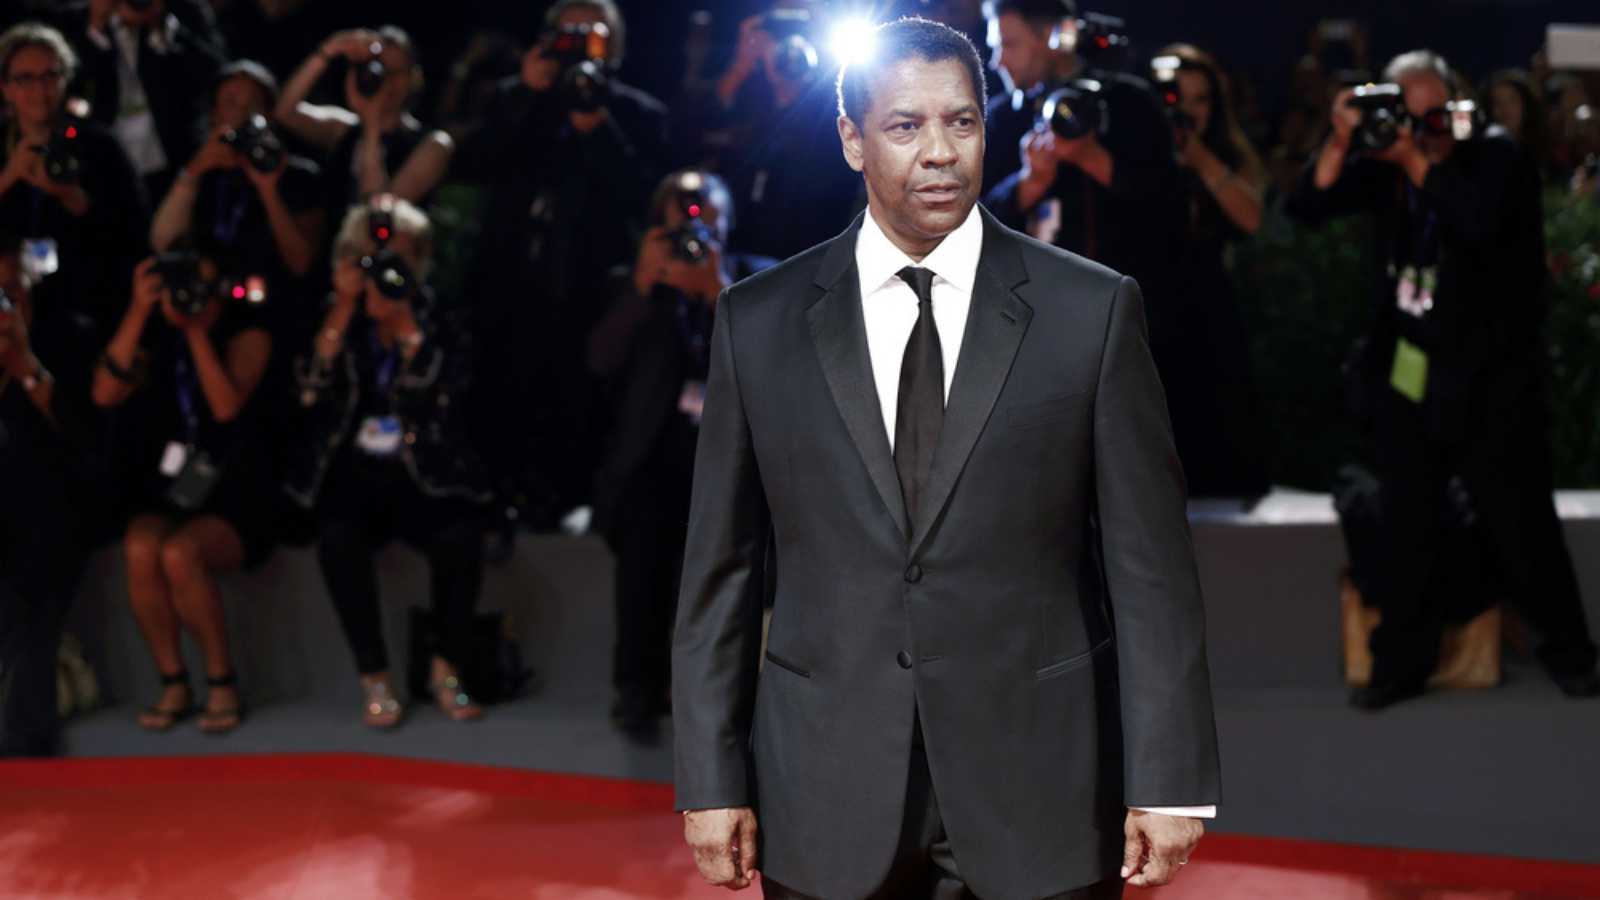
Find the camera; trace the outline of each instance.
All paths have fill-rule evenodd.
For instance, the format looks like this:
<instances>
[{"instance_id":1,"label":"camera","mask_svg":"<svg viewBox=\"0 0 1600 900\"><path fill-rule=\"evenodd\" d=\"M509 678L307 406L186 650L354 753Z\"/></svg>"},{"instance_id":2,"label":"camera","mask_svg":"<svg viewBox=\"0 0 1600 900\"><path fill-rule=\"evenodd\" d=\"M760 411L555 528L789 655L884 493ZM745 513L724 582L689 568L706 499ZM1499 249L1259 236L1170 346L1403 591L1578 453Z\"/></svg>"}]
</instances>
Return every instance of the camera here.
<instances>
[{"instance_id":1,"label":"camera","mask_svg":"<svg viewBox=\"0 0 1600 900\"><path fill-rule=\"evenodd\" d=\"M1073 140L1092 134L1102 133L1107 121L1106 107L1102 83L1092 79L1077 79L1051 93L1044 102L1040 117L1060 139Z\"/></svg>"},{"instance_id":2,"label":"camera","mask_svg":"<svg viewBox=\"0 0 1600 900\"><path fill-rule=\"evenodd\" d=\"M1372 152L1387 150L1400 136L1400 126L1410 121L1411 114L1406 111L1405 93L1398 84L1364 84L1356 87L1350 98L1350 106L1361 112L1361 124L1356 126L1354 138L1357 147Z\"/></svg>"},{"instance_id":3,"label":"camera","mask_svg":"<svg viewBox=\"0 0 1600 900\"><path fill-rule=\"evenodd\" d=\"M1110 70L1122 68L1127 62L1131 49L1131 42L1127 32L1126 21L1119 17L1096 13L1086 13L1077 22L1077 35L1075 52L1092 67Z\"/></svg>"},{"instance_id":4,"label":"camera","mask_svg":"<svg viewBox=\"0 0 1600 900\"><path fill-rule=\"evenodd\" d=\"M266 282L262 276L251 275L240 278L224 277L208 278L197 253L185 250L164 252L156 255L153 270L159 274L171 296L173 309L190 318L200 316L212 302L228 299L246 301L252 304L263 304L267 298Z\"/></svg>"},{"instance_id":5,"label":"camera","mask_svg":"<svg viewBox=\"0 0 1600 900\"><path fill-rule=\"evenodd\" d=\"M810 10L802 9L785 8L768 11L761 19L761 28L773 37L776 41L783 42L792 37L804 37L811 32L813 22Z\"/></svg>"},{"instance_id":6,"label":"camera","mask_svg":"<svg viewBox=\"0 0 1600 900\"><path fill-rule=\"evenodd\" d=\"M382 249L375 254L363 256L359 264L361 269L377 288L380 294L393 301L402 301L412 296L416 292L417 284L415 275L404 259L391 249Z\"/></svg>"},{"instance_id":7,"label":"camera","mask_svg":"<svg viewBox=\"0 0 1600 900\"><path fill-rule=\"evenodd\" d=\"M777 48L774 64L777 74L784 79L791 82L800 82L809 81L813 76L818 65L818 55L816 49L807 38L799 34L794 34L781 40Z\"/></svg>"},{"instance_id":8,"label":"camera","mask_svg":"<svg viewBox=\"0 0 1600 900\"><path fill-rule=\"evenodd\" d=\"M1151 62L1152 72L1164 113L1172 129L1175 149L1182 150L1196 129L1196 121L1182 109L1182 91L1177 75L1185 66L1180 56L1157 56Z\"/></svg>"},{"instance_id":9,"label":"camera","mask_svg":"<svg viewBox=\"0 0 1600 900\"><path fill-rule=\"evenodd\" d=\"M259 172L269 173L277 170L283 162L284 150L281 141L273 131L264 115L255 114L242 127L226 129L221 136L222 143L233 148L246 158L247 163Z\"/></svg>"},{"instance_id":10,"label":"camera","mask_svg":"<svg viewBox=\"0 0 1600 900\"><path fill-rule=\"evenodd\" d=\"M557 62L561 70L558 80L558 95L563 106L570 111L593 112L605 106L609 100L610 90L606 69L609 53L610 31L604 23L581 23L566 26L547 32L543 40L542 55Z\"/></svg>"},{"instance_id":11,"label":"camera","mask_svg":"<svg viewBox=\"0 0 1600 900\"><path fill-rule=\"evenodd\" d=\"M370 59L355 68L355 88L360 95L369 99L376 96L381 90L387 78L388 71L381 59L383 47L381 42L373 41L369 46Z\"/></svg>"},{"instance_id":12,"label":"camera","mask_svg":"<svg viewBox=\"0 0 1600 900\"><path fill-rule=\"evenodd\" d=\"M81 166L78 150L79 129L75 123L67 122L54 129L46 143L34 148L43 158L44 169L48 178L57 184L70 185L78 183Z\"/></svg>"},{"instance_id":13,"label":"camera","mask_svg":"<svg viewBox=\"0 0 1600 900\"><path fill-rule=\"evenodd\" d=\"M0 316L11 316L16 310L15 305L3 287L0 287Z\"/></svg>"},{"instance_id":14,"label":"camera","mask_svg":"<svg viewBox=\"0 0 1600 900\"><path fill-rule=\"evenodd\" d=\"M685 221L669 235L672 245L673 256L682 261L693 264L704 262L710 255L714 238L713 232L701 217L704 209L703 196L698 177L691 175L685 177L679 190L679 204L685 215Z\"/></svg>"},{"instance_id":15,"label":"camera","mask_svg":"<svg viewBox=\"0 0 1600 900\"><path fill-rule=\"evenodd\" d=\"M393 195L386 195L375 199L368 211L368 227L369 237L380 251L384 249L395 234L393 211Z\"/></svg>"}]
</instances>

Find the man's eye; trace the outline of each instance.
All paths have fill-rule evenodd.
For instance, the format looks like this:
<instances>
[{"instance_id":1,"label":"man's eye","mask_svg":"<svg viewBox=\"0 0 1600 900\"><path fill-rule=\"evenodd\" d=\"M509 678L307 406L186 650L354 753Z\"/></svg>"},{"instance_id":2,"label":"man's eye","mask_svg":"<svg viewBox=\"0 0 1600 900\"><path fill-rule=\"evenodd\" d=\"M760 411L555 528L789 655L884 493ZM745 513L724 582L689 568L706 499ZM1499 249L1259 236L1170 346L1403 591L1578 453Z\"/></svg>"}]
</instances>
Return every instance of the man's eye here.
<instances>
[{"instance_id":1,"label":"man's eye","mask_svg":"<svg viewBox=\"0 0 1600 900\"><path fill-rule=\"evenodd\" d=\"M916 129L916 124L911 122L903 122L892 126L891 130L906 132Z\"/></svg>"}]
</instances>

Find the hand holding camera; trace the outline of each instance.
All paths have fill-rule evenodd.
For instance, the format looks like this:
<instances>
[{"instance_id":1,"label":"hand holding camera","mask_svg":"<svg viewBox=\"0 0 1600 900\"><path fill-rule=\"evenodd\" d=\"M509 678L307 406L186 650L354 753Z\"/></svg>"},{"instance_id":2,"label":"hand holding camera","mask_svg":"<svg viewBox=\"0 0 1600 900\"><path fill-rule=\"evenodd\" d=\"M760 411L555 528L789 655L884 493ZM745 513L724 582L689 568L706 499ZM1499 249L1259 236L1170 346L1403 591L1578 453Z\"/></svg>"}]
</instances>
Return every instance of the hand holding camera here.
<instances>
[{"instance_id":1,"label":"hand holding camera","mask_svg":"<svg viewBox=\"0 0 1600 900\"><path fill-rule=\"evenodd\" d=\"M37 368L31 349L26 319L21 308L14 302L8 291L0 287L0 369L14 378L21 379L33 373Z\"/></svg>"},{"instance_id":2,"label":"hand holding camera","mask_svg":"<svg viewBox=\"0 0 1600 900\"><path fill-rule=\"evenodd\" d=\"M326 59L343 57L355 64L366 63L373 55L372 48L375 43L381 47L381 39L374 30L357 28L338 32L328 38L318 52Z\"/></svg>"},{"instance_id":3,"label":"hand holding camera","mask_svg":"<svg viewBox=\"0 0 1600 900\"><path fill-rule=\"evenodd\" d=\"M634 272L634 287L641 296L649 297L657 287L666 287L707 302L714 300L727 285L721 265L721 251L702 223L692 222L675 230L658 226L647 231L641 245Z\"/></svg>"}]
</instances>

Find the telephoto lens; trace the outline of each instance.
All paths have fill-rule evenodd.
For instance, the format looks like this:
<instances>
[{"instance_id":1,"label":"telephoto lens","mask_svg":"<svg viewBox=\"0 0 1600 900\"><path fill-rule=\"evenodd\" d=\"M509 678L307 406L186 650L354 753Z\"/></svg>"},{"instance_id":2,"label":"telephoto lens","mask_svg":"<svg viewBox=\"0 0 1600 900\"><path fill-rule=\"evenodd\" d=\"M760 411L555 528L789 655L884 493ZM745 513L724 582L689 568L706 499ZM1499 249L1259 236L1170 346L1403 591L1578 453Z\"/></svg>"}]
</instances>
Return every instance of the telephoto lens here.
<instances>
[{"instance_id":1,"label":"telephoto lens","mask_svg":"<svg viewBox=\"0 0 1600 900\"><path fill-rule=\"evenodd\" d=\"M46 144L38 148L43 157L44 169L48 178L58 184L69 185L78 183L81 167L78 151L79 127L71 122L67 122L55 129Z\"/></svg>"},{"instance_id":2,"label":"telephoto lens","mask_svg":"<svg viewBox=\"0 0 1600 900\"><path fill-rule=\"evenodd\" d=\"M382 47L381 42L373 41L369 47L370 58L364 63L359 65L355 73L355 85L358 92L364 97L369 99L376 96L382 88L388 75L387 69L381 59Z\"/></svg>"},{"instance_id":3,"label":"telephoto lens","mask_svg":"<svg viewBox=\"0 0 1600 900\"><path fill-rule=\"evenodd\" d=\"M1355 87L1349 104L1361 112L1361 120L1354 133L1354 139L1358 147L1369 152L1379 152L1393 145L1398 138L1401 125L1409 121L1409 115L1405 107L1402 88L1397 84L1368 84Z\"/></svg>"},{"instance_id":4,"label":"telephoto lens","mask_svg":"<svg viewBox=\"0 0 1600 900\"><path fill-rule=\"evenodd\" d=\"M173 251L156 254L154 270L159 273L171 297L173 308L182 315L193 317L200 315L212 300L213 286L202 277L198 257L193 251Z\"/></svg>"},{"instance_id":5,"label":"telephoto lens","mask_svg":"<svg viewBox=\"0 0 1600 900\"><path fill-rule=\"evenodd\" d=\"M282 144L263 114L255 114L241 128L225 130L220 137L223 143L234 148L244 156L248 164L260 172L269 173L277 170L282 163L284 155Z\"/></svg>"},{"instance_id":6,"label":"telephoto lens","mask_svg":"<svg viewBox=\"0 0 1600 900\"><path fill-rule=\"evenodd\" d=\"M1092 79L1078 79L1056 90L1048 96L1041 110L1041 118L1059 138L1070 140L1080 139L1091 134L1097 134L1105 120L1105 103L1101 83Z\"/></svg>"},{"instance_id":7,"label":"telephoto lens","mask_svg":"<svg viewBox=\"0 0 1600 900\"><path fill-rule=\"evenodd\" d=\"M805 82L811 80L819 64L818 54L814 46L804 36L796 34L782 40L778 45L774 62L774 67L779 76L791 82Z\"/></svg>"},{"instance_id":8,"label":"telephoto lens","mask_svg":"<svg viewBox=\"0 0 1600 900\"><path fill-rule=\"evenodd\" d=\"M416 283L414 274L405 260L392 250L384 249L375 254L362 257L360 267L377 288L380 294L391 300L398 301L407 299L415 293Z\"/></svg>"}]
</instances>

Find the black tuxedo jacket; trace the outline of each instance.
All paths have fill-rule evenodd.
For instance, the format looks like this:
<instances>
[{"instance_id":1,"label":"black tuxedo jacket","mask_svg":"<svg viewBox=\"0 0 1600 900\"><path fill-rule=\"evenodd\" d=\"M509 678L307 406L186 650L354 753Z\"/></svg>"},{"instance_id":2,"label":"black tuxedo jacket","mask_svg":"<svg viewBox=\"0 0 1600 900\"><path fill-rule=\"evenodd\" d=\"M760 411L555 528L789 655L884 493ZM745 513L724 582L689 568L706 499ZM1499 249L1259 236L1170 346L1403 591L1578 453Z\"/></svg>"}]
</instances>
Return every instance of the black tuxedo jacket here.
<instances>
[{"instance_id":1,"label":"black tuxedo jacket","mask_svg":"<svg viewBox=\"0 0 1600 900\"><path fill-rule=\"evenodd\" d=\"M760 821L762 871L790 888L829 899L865 896L886 875L901 830L915 711L920 720L936 796L963 877L985 898L1029 898L1058 893L1117 874L1125 806L1210 805L1219 801L1218 762L1198 582L1164 396L1149 353L1139 288L1131 279L1011 231L984 212L983 254L923 511L908 524L870 367L854 253L860 218L845 234L727 290L717 307L674 651L677 807L683 809L754 805ZM767 541L774 541L777 577L766 664L757 674Z\"/></svg>"}]
</instances>

